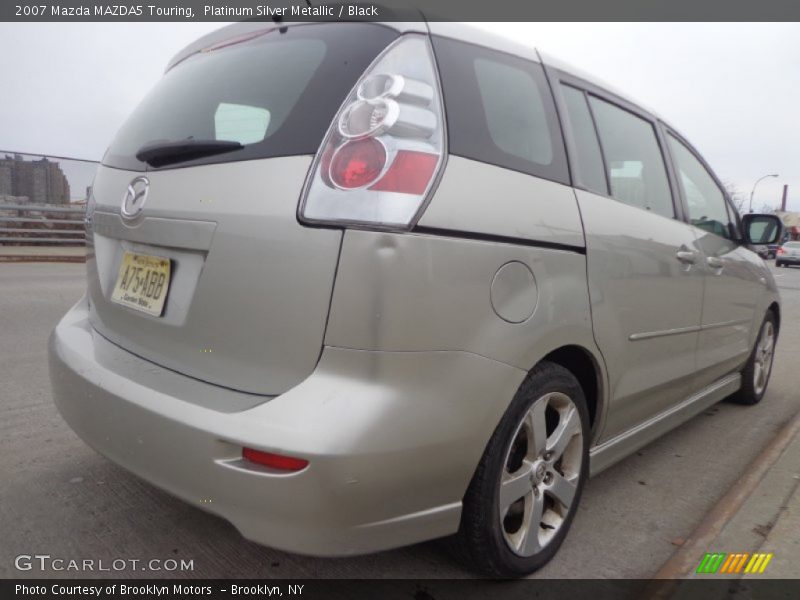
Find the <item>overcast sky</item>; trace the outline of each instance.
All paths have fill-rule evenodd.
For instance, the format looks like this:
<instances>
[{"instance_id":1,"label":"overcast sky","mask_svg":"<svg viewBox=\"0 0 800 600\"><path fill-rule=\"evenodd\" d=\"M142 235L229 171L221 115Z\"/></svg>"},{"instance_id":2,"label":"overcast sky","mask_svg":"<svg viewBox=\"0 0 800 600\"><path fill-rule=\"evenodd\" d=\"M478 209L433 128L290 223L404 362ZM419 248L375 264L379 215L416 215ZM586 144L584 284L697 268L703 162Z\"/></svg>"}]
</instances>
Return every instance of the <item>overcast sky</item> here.
<instances>
[{"instance_id":1,"label":"overcast sky","mask_svg":"<svg viewBox=\"0 0 800 600\"><path fill-rule=\"evenodd\" d=\"M761 181L755 195L754 208L778 205L783 184L789 184L789 209L800 210L800 24L599 24L495 23L482 26L537 47L598 76L653 109L690 139L719 175L748 197L754 181L764 174L778 173L780 178ZM159 77L168 59L191 40L221 25L205 23L117 23L111 24L1 23L0 28L0 149L99 159L124 118Z\"/></svg>"}]
</instances>

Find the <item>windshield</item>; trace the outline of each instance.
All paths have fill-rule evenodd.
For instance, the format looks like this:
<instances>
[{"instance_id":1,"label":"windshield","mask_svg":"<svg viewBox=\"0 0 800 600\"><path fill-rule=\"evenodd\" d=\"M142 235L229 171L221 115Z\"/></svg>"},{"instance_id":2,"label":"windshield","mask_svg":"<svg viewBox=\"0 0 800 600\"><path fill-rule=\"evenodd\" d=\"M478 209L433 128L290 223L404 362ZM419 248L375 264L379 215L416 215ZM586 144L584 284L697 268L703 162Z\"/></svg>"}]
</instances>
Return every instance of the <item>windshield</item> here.
<instances>
[{"instance_id":1,"label":"windshield","mask_svg":"<svg viewBox=\"0 0 800 600\"><path fill-rule=\"evenodd\" d=\"M138 151L154 144L192 140L234 142L232 151L204 156L186 154L186 160L171 161L166 168L288 155L314 154L341 103L366 67L397 35L392 29L373 24L343 23L295 26L272 30L255 38L195 54L178 64L166 74L129 117L110 146L102 162L108 166L137 170L153 169L135 157Z\"/></svg>"}]
</instances>

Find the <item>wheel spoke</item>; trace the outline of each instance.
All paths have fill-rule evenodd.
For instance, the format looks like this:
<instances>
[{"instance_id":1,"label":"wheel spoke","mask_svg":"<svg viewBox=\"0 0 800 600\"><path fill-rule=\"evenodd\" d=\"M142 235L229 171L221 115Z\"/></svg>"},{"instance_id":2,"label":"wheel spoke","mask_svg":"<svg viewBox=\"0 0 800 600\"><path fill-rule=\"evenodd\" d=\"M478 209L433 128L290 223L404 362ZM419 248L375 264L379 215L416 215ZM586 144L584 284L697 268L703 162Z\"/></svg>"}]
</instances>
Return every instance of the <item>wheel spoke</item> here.
<instances>
[{"instance_id":1,"label":"wheel spoke","mask_svg":"<svg viewBox=\"0 0 800 600\"><path fill-rule=\"evenodd\" d=\"M562 504L567 509L570 507L574 498L577 488L575 481L568 479L557 472L553 472L553 479L550 485L544 488L546 493L548 493Z\"/></svg>"},{"instance_id":2,"label":"wheel spoke","mask_svg":"<svg viewBox=\"0 0 800 600\"><path fill-rule=\"evenodd\" d=\"M768 376L768 374L774 358L774 354L770 353L765 357L765 359L763 363L763 367Z\"/></svg>"},{"instance_id":3,"label":"wheel spoke","mask_svg":"<svg viewBox=\"0 0 800 600\"><path fill-rule=\"evenodd\" d=\"M565 415L561 417L559 424L547 440L547 450L553 453L552 461L557 460L564 452L571 439L576 435L580 433L580 423L579 416L575 408L570 406Z\"/></svg>"},{"instance_id":4,"label":"wheel spoke","mask_svg":"<svg viewBox=\"0 0 800 600\"><path fill-rule=\"evenodd\" d=\"M541 398L535 402L526 415L525 420L529 437L528 456L534 458L540 456L545 450L547 441L546 422L546 415L547 402L546 398Z\"/></svg>"},{"instance_id":5,"label":"wheel spoke","mask_svg":"<svg viewBox=\"0 0 800 600\"><path fill-rule=\"evenodd\" d=\"M524 525L525 529L522 536L519 549L524 556L529 556L535 553L540 549L539 534L544 506L544 498L541 494L537 496L531 493L530 500L530 513L526 515L526 520Z\"/></svg>"},{"instance_id":6,"label":"wheel spoke","mask_svg":"<svg viewBox=\"0 0 800 600\"><path fill-rule=\"evenodd\" d=\"M768 334L766 330L762 344L762 351L765 356L771 353L772 351L774 339L770 331L768 332Z\"/></svg>"},{"instance_id":7,"label":"wheel spoke","mask_svg":"<svg viewBox=\"0 0 800 600\"><path fill-rule=\"evenodd\" d=\"M532 485L530 480L531 470L531 465L526 461L515 473L511 474L504 473L503 478L501 482L499 496L499 506L501 518L503 518L511 505L512 504L532 491Z\"/></svg>"}]
</instances>

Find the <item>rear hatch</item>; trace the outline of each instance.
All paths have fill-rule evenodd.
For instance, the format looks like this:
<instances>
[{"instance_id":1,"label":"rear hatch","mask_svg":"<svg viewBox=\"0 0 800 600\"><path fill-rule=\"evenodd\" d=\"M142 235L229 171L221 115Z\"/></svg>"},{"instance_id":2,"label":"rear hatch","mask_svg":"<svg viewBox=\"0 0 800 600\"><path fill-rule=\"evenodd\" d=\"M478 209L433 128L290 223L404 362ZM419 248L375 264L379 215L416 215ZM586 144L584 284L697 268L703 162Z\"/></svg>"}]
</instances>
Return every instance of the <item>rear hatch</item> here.
<instances>
[{"instance_id":1,"label":"rear hatch","mask_svg":"<svg viewBox=\"0 0 800 600\"><path fill-rule=\"evenodd\" d=\"M126 122L108 150L94 182L88 272L92 326L104 336L133 353L167 368L225 387L265 395L281 394L312 373L320 354L342 235L339 229L301 227L295 214L309 165L341 103L368 64L398 35L394 30L377 24L339 23L270 28L219 39L172 67ZM148 280L131 284L132 265L155 266L152 271L140 270ZM159 276L167 288L158 293ZM126 215L121 212L127 194Z\"/></svg>"}]
</instances>

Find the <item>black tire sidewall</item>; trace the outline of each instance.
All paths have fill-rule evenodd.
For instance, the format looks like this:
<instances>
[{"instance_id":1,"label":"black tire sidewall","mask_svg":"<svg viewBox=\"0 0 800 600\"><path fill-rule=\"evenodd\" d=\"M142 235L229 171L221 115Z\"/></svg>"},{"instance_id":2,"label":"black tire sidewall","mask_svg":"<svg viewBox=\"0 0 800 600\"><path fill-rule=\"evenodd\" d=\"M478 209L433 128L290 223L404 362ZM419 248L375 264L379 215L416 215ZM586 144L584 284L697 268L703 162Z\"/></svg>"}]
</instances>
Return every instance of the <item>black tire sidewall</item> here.
<instances>
[{"instance_id":1,"label":"black tire sidewall","mask_svg":"<svg viewBox=\"0 0 800 600\"><path fill-rule=\"evenodd\" d=\"M575 514L589 470L589 455L590 433L589 416L584 393L577 379L566 368L550 363L540 363L528 376L518 391L492 437L482 459L485 475L477 484L479 489L470 490L465 500L464 518L472 518L470 511L479 510L490 511L480 520L485 531L479 537L484 539L483 557L478 559L483 571L490 575L504 577L517 577L531 573L545 564L555 555L568 532ZM577 408L581 422L583 437L583 453L581 469L574 500L562 525L552 540L538 553L530 557L522 557L514 553L508 546L503 536L498 507L500 479L509 447L520 422L533 403L546 393L559 392L566 394L573 402ZM476 493L481 499L480 506L471 505ZM474 548L473 554L481 550Z\"/></svg>"},{"instance_id":2,"label":"black tire sidewall","mask_svg":"<svg viewBox=\"0 0 800 600\"><path fill-rule=\"evenodd\" d=\"M756 353L761 340L766 322L771 322L773 326L774 336L773 344L777 344L777 337L778 331L776 318L772 311L768 311L759 328L759 332L747 363L745 367L742 371L742 384L738 393L733 396L734 401L742 404L753 405L759 403L763 398L768 387L774 362L774 355L775 349L773 346L773 361L771 362L764 387L760 394L756 392L754 382L754 369Z\"/></svg>"}]
</instances>

